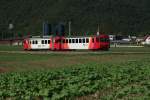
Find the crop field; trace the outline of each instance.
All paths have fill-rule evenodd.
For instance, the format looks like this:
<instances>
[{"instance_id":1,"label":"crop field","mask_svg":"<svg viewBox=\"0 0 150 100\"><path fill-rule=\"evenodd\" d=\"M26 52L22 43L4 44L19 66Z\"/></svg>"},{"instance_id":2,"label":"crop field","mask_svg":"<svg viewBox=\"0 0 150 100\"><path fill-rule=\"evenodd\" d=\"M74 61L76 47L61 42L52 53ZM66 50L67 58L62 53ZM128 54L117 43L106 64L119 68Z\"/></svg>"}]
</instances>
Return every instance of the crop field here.
<instances>
[{"instance_id":1,"label":"crop field","mask_svg":"<svg viewBox=\"0 0 150 100\"><path fill-rule=\"evenodd\" d=\"M55 100L63 99L88 100L104 100L121 99L125 100L130 99L136 99L142 100L140 99L150 100L150 48L111 48L110 51L98 51L91 53L91 51L86 53L70 53L66 52L60 53L61 52L55 53L41 53L46 51L40 51L40 53L32 53L27 51L22 53L22 48L15 46L11 47L7 46L0 46L0 99L18 99L18 100L22 99L29 100L29 99L38 100L48 99ZM2 52L6 50L8 52ZM33 52L39 52L38 50ZM83 50L79 52L84 52Z\"/></svg>"}]
</instances>

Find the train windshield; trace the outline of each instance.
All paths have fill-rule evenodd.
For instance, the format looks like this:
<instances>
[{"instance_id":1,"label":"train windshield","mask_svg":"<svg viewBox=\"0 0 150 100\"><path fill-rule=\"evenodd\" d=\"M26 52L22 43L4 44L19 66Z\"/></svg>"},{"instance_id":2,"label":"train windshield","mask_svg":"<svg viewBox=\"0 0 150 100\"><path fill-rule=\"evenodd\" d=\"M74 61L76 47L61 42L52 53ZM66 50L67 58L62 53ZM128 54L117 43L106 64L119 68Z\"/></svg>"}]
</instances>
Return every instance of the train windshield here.
<instances>
[{"instance_id":1,"label":"train windshield","mask_svg":"<svg viewBox=\"0 0 150 100\"><path fill-rule=\"evenodd\" d=\"M109 42L109 38L100 38L100 42Z\"/></svg>"}]
</instances>

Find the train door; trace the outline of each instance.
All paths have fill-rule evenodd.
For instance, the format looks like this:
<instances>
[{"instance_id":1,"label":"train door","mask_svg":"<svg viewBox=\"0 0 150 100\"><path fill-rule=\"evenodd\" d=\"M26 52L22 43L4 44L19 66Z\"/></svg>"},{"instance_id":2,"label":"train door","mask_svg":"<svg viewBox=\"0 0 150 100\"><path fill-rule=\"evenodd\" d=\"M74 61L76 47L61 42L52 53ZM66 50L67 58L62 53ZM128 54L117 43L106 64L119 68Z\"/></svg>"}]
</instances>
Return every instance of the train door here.
<instances>
[{"instance_id":1,"label":"train door","mask_svg":"<svg viewBox=\"0 0 150 100\"><path fill-rule=\"evenodd\" d=\"M54 37L52 43L52 50L61 50L61 38L59 37Z\"/></svg>"},{"instance_id":2,"label":"train door","mask_svg":"<svg viewBox=\"0 0 150 100\"><path fill-rule=\"evenodd\" d=\"M90 37L89 48L89 49L93 50L97 50L100 49L100 45L99 38L98 36L92 36L94 37Z\"/></svg>"},{"instance_id":3,"label":"train door","mask_svg":"<svg viewBox=\"0 0 150 100\"><path fill-rule=\"evenodd\" d=\"M29 48L28 44L29 46L28 40L24 39L26 40L23 40L23 44L24 50L27 50Z\"/></svg>"},{"instance_id":4,"label":"train door","mask_svg":"<svg viewBox=\"0 0 150 100\"><path fill-rule=\"evenodd\" d=\"M57 45L57 50L61 50L61 43L62 45L61 37L59 37L57 41L58 42Z\"/></svg>"},{"instance_id":5,"label":"train door","mask_svg":"<svg viewBox=\"0 0 150 100\"><path fill-rule=\"evenodd\" d=\"M96 37L96 49L100 49L100 37Z\"/></svg>"}]
</instances>

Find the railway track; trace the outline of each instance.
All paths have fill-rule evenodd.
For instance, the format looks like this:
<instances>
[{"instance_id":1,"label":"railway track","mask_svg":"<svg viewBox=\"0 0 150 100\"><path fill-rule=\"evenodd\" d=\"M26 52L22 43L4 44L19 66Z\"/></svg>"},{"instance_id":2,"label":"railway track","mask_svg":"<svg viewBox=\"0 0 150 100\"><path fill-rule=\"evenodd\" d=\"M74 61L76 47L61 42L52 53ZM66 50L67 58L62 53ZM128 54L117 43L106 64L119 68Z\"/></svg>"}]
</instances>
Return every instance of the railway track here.
<instances>
[{"instance_id":1,"label":"railway track","mask_svg":"<svg viewBox=\"0 0 150 100\"><path fill-rule=\"evenodd\" d=\"M122 52L107 51L0 51L0 53L12 53L13 54L15 53L19 54L17 53L22 54L150 54L150 52L130 52L126 51L124 52L120 51Z\"/></svg>"}]
</instances>

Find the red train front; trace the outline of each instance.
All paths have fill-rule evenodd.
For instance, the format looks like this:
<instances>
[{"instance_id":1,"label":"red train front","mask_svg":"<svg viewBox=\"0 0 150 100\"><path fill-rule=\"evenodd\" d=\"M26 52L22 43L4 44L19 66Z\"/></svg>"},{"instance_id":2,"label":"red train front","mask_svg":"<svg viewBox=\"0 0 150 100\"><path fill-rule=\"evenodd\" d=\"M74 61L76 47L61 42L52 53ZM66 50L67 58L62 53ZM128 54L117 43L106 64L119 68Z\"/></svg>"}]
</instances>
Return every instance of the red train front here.
<instances>
[{"instance_id":1,"label":"red train front","mask_svg":"<svg viewBox=\"0 0 150 100\"><path fill-rule=\"evenodd\" d=\"M34 37L25 39L23 43L24 49L25 50L37 50L41 49L40 50L44 49L53 50L74 50L83 49L87 50L85 49L92 50L107 50L111 47L110 46L109 36L104 34L100 34L102 35L94 36L83 36L69 37L55 36L39 37Z\"/></svg>"}]
</instances>

